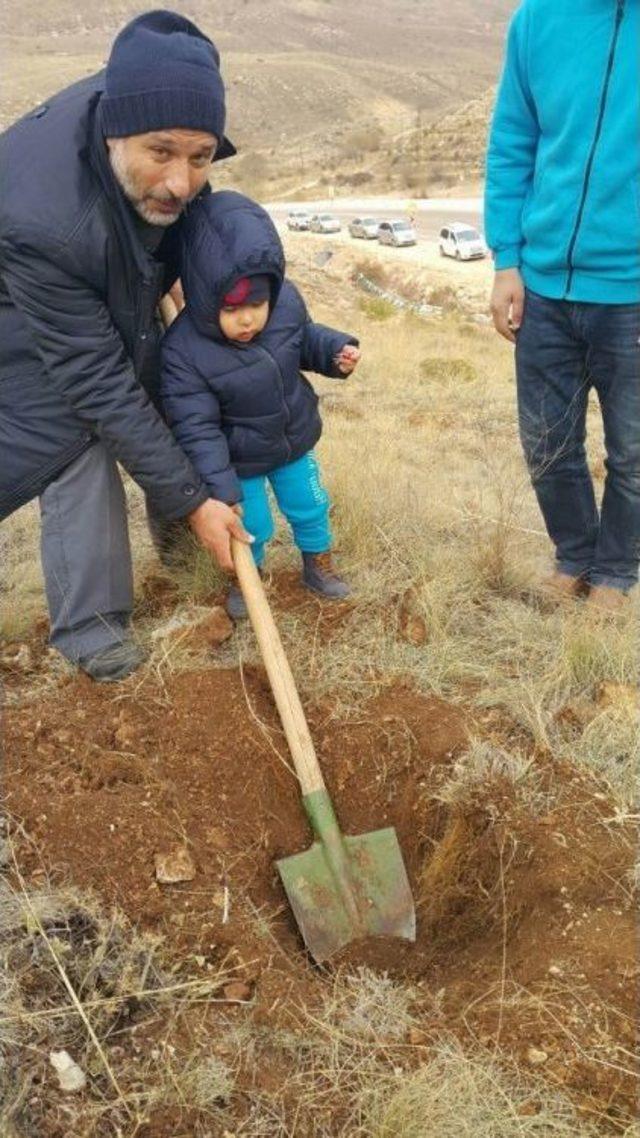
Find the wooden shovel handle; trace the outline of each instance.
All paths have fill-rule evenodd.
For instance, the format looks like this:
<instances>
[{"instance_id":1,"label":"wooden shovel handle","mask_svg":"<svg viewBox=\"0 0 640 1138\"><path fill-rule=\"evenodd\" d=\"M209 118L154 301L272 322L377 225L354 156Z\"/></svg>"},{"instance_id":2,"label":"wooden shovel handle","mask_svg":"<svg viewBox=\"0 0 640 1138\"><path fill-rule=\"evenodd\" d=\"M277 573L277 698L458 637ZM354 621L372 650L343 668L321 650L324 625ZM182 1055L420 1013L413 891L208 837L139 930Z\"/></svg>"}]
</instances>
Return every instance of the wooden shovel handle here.
<instances>
[{"instance_id":1,"label":"wooden shovel handle","mask_svg":"<svg viewBox=\"0 0 640 1138\"><path fill-rule=\"evenodd\" d=\"M291 670L254 561L249 546L231 537L231 549L237 576L261 653L298 777L303 795L325 789L325 785Z\"/></svg>"},{"instance_id":2,"label":"wooden shovel handle","mask_svg":"<svg viewBox=\"0 0 640 1138\"><path fill-rule=\"evenodd\" d=\"M231 550L239 582L267 672L272 690L294 763L303 795L326 788L292 674L249 546L231 537ZM165 328L169 328L179 311L172 298L167 295L159 301L160 315Z\"/></svg>"}]
</instances>

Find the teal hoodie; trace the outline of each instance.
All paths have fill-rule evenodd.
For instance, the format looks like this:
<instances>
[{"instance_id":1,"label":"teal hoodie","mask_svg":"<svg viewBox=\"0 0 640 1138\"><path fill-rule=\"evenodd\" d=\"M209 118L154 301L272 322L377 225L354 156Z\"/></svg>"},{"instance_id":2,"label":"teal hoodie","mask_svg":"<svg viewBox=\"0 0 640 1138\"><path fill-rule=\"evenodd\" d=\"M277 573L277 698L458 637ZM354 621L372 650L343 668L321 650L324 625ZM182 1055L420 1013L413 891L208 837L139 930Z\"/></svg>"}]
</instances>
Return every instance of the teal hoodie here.
<instances>
[{"instance_id":1,"label":"teal hoodie","mask_svg":"<svg viewBox=\"0 0 640 1138\"><path fill-rule=\"evenodd\" d=\"M493 118L488 149L485 212L487 238L497 269L519 268L529 289L549 298L605 304L640 302L640 0L524 0L514 15L509 30L505 65Z\"/></svg>"}]
</instances>

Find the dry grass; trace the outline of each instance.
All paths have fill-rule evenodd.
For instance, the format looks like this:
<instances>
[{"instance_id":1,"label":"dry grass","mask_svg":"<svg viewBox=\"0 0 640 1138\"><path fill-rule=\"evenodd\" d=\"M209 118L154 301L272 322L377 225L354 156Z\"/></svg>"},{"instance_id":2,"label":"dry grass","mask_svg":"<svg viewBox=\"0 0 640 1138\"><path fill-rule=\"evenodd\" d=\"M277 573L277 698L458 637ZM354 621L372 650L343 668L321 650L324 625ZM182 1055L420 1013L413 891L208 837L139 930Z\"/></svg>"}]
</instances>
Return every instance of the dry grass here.
<instances>
[{"instance_id":1,"label":"dry grass","mask_svg":"<svg viewBox=\"0 0 640 1138\"><path fill-rule=\"evenodd\" d=\"M399 1042L406 1038L411 1028L418 1027L417 1017L410 1011L417 995L409 986L398 984L384 974L380 975L363 966L354 973L338 973L335 978L332 991L326 1002L323 1015L325 1023L332 1025L338 1031L364 1040L369 1039L381 1043Z\"/></svg>"},{"instance_id":2,"label":"dry grass","mask_svg":"<svg viewBox=\"0 0 640 1138\"><path fill-rule=\"evenodd\" d=\"M637 594L624 621L603 623L578 605L547 610L536 598L534 583L550 553L517 439L510 352L489 331L480 329L461 339L459 322L445 320L428 326L412 318L394 317L393 329L367 329L367 361L360 376L337 397L322 446L323 466L334 498L337 544L354 587L358 606L304 681L324 694L334 685L343 695L342 714L350 701L369 694L376 677L410 673L420 687L454 699L473 690L478 705L500 707L539 744L586 763L627 801L632 789L638 706L630 702L598 712L579 738L557 715L572 700L594 701L601 683L634 685L638 676ZM422 617L427 633L426 644L416 647L398 637L398 610L410 592L412 610ZM591 435L594 455L600 446L599 423L594 414ZM460 348L469 344L469 359L461 381ZM426 357L429 379L415 383Z\"/></svg>"},{"instance_id":3,"label":"dry grass","mask_svg":"<svg viewBox=\"0 0 640 1138\"><path fill-rule=\"evenodd\" d=\"M378 322L383 322L389 319L396 313L396 309L392 302L382 297L362 297L359 303L360 309L365 316L372 321Z\"/></svg>"},{"instance_id":4,"label":"dry grass","mask_svg":"<svg viewBox=\"0 0 640 1138\"><path fill-rule=\"evenodd\" d=\"M397 1079L388 1076L380 1085L368 1091L368 1127L360 1133L371 1138L531 1138L587 1138L595 1132L580 1121L568 1103L545 1088L527 1083L516 1076L509 1077L493 1057L486 1054L465 1054L455 1043L438 1047L433 1059L413 1073ZM535 1112L529 1113L533 1103Z\"/></svg>"},{"instance_id":5,"label":"dry grass","mask_svg":"<svg viewBox=\"0 0 640 1138\"><path fill-rule=\"evenodd\" d=\"M97 898L45 882L39 890L4 888L0 896L0 973L4 997L0 1021L0 1122L3 1135L19 1138L48 1134L55 1120L66 1117L73 1138L90 1138L115 1133L133 1137L142 1121L155 1106L195 1106L203 1110L224 1105L233 1094L233 1071L222 1058L205 1052L185 1054L181 1027L191 1007L209 1002L225 1004L221 988L235 973L225 962L205 973L170 963L160 937L136 931L120 913L105 914ZM87 1075L87 1090L80 1096L65 1097L53 1087L49 1066L50 1051L66 1049ZM137 1052L135 1024L160 1017L165 1021L167 1044L149 1058ZM45 1095L36 1089L46 1082Z\"/></svg>"},{"instance_id":6,"label":"dry grass","mask_svg":"<svg viewBox=\"0 0 640 1138\"><path fill-rule=\"evenodd\" d=\"M0 558L3 568L0 583L0 627L3 637L11 639L25 635L36 618L44 613L43 598L43 583L38 550L38 530L39 514L36 504L30 504L6 521L0 533Z\"/></svg>"},{"instance_id":7,"label":"dry grass","mask_svg":"<svg viewBox=\"0 0 640 1138\"><path fill-rule=\"evenodd\" d=\"M362 968L356 975L339 973L328 985L324 1005L314 1016L300 1008L297 1029L272 1029L245 1022L230 1024L216 1042L222 1053L236 1057L235 1093L244 1100L245 1120L232 1130L243 1138L290 1138L298 1134L313 1138L462 1138L592 1138L597 1132L580 1119L568 1100L535 1078L525 1078L506 1065L504 1057L482 1050L464 1051L455 1040L442 1039L433 1048L407 1042L418 1021L411 1014L412 991ZM286 1071L286 1102L280 1089L270 1091L253 1076L267 1065Z\"/></svg>"},{"instance_id":8,"label":"dry grass","mask_svg":"<svg viewBox=\"0 0 640 1138\"><path fill-rule=\"evenodd\" d=\"M191 1138L226 1132L247 1138L407 1138L593 1138L599 1131L580 1119L568 1099L538 1079L518 1073L505 1053L463 1049L456 1040L432 1029L425 1035L416 1002L424 1009L425 993L365 968L315 978L323 998L312 1013L306 1006L289 1006L290 1029L276 1028L253 1019L248 1005L232 1018L226 1018L223 999L215 1032L200 1029L208 1005L219 1002L221 987L230 976L223 963L212 975L169 966L165 945L157 938L139 934L117 912L106 917L92 898L45 884L38 892L4 892L1 901L3 1009L0 1025L4 1100L0 1120L6 1138L26 1138L59 1130L61 1119L75 1138L102 1138L115 1133L134 1138L146 1118L170 1109L189 1110ZM529 776L524 766L477 747L471 751L466 775L458 767L442 795L455 803L464 798L463 781L472 787L484 770L520 782ZM53 1087L48 1070L48 1052L66 1048L88 1076L88 1086L81 1096L64 1096ZM117 1096L52 957L52 944L119 1088ZM136 1025L162 1022L155 1046L137 1044ZM433 993L433 1020L438 1021L441 994ZM263 1073L271 1069L279 1073L272 1083Z\"/></svg>"},{"instance_id":9,"label":"dry grass","mask_svg":"<svg viewBox=\"0 0 640 1138\"><path fill-rule=\"evenodd\" d=\"M353 607L320 648L309 634L308 617L290 611L280 620L283 639L306 698L332 696L336 718L356 714L363 701L395 677L409 676L418 688L486 710L496 709L522 741L517 748L476 739L437 791L451 811L451 827L429 868L433 880L455 879L455 860L464 841L465 805L486 779L506 779L529 809L546 810L531 755L536 744L593 772L616 796L621 818L631 809L638 744L637 705L625 695L637 681L637 597L627 620L613 624L595 620L579 605L553 611L537 601L534 583L550 553L516 439L511 353L491 332L447 317L432 323L394 313L378 324L356 310L353 319L366 344L362 367L346 385L320 380L326 430L318 451L335 506L333 520L340 561L354 588ZM507 1069L505 1056L463 1052L454 1042L420 1049L406 1043L413 1026L412 989L365 971L327 981L324 1009L314 1016L300 1008L298 1030L271 1031L239 1018L228 1024L214 1047L178 1042L190 998L215 999L215 986L171 988L160 945L141 937L117 916L106 918L92 900L44 890L30 898L108 1055L114 1029L135 1000L139 1011L163 1009L168 1044L133 1070L112 1057L125 1102L116 1103L48 952L20 897L7 894L3 908L5 1016L0 1025L9 1088L2 1123L10 1137L41 1133L43 1097L33 1104L33 1078L43 1078L49 1049L67 1047L90 1074L96 1097L81 1103L69 1124L75 1138L95 1138L109 1109L126 1138L135 1133L126 1117L164 1106L193 1104L203 1112L199 1138L217 1126L243 1138L449 1138L586 1138L594 1133L562 1096ZM2 597L4 634L22 636L43 604L36 557L37 511L31 506L8 521L3 542L9 565ZM148 667L158 676L193 666L232 666L256 653L251 632L245 625L212 661L150 639L157 621L140 601L138 627L153 649ZM206 557L189 548L171 571L179 605L191 612L220 591L221 579ZM139 492L128 488L138 574L142 576L152 557ZM254 1074L275 1062L286 1070L290 1101L257 1085ZM288 538L273 545L268 562L275 575L297 562ZM426 631L424 644L403 637L402 614L408 603ZM25 981L36 969L40 994L36 1002L25 995ZM319 307L317 318L344 324L344 318ZM592 453L600 447L597 415L592 416ZM620 693L620 698L602 699L603 684Z\"/></svg>"},{"instance_id":10,"label":"dry grass","mask_svg":"<svg viewBox=\"0 0 640 1138\"><path fill-rule=\"evenodd\" d=\"M549 546L522 460L515 422L515 399L511 351L492 331L448 318L432 321L394 314L381 326L356 313L351 315L366 347L361 368L346 384L317 380L325 409L325 433L318 449L334 503L333 522L340 561L354 588L354 609L319 652L301 616L287 615L282 620L283 637L302 687L311 696L335 695L336 715L348 714L381 685L399 675L410 675L420 689L455 699L472 697L477 706L500 708L537 743L586 765L628 804L633 788L638 713L630 703L604 709L594 702L600 683L635 684L638 676L637 595L625 621L608 623L594 619L579 605L553 611L536 600L534 584L549 558ZM11 636L32 617L37 591L34 564L34 512L29 508L9 520L5 545L12 551L5 595L5 627ZM173 570L181 604L207 603L224 582L207 557L188 545ZM151 553L139 493L130 486L130 507L140 570ZM277 571L297 562L283 525L269 555L269 567ZM426 631L426 643L416 645L402 637L401 614L406 600ZM193 654L173 647L170 656L154 653L150 667L174 669L194 666ZM252 653L251 638L244 630L217 658L225 666ZM578 732L561 712L576 701L589 702L594 710ZM601 449L600 417L594 411L590 427L593 459ZM317 317L339 323L335 312L319 309Z\"/></svg>"}]
</instances>

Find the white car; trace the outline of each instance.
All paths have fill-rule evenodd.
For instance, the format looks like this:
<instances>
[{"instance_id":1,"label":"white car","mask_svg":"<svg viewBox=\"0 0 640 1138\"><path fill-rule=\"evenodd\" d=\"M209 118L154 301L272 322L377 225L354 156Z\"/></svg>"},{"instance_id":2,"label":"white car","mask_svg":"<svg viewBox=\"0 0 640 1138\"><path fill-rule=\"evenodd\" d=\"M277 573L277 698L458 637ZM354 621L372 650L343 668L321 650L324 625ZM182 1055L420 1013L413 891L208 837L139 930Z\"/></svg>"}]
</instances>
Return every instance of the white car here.
<instances>
[{"instance_id":1,"label":"white car","mask_svg":"<svg viewBox=\"0 0 640 1138\"><path fill-rule=\"evenodd\" d=\"M302 210L292 210L287 217L286 223L289 229L300 231L309 229L310 215L308 211Z\"/></svg>"},{"instance_id":2,"label":"white car","mask_svg":"<svg viewBox=\"0 0 640 1138\"><path fill-rule=\"evenodd\" d=\"M486 257L488 250L484 238L478 230L466 223L451 223L441 229L439 236L439 248L441 256L449 256L459 260L466 260L477 259Z\"/></svg>"},{"instance_id":3,"label":"white car","mask_svg":"<svg viewBox=\"0 0 640 1138\"><path fill-rule=\"evenodd\" d=\"M349 232L352 238L373 239L377 239L380 223L377 219L369 217L363 218L355 218L349 224Z\"/></svg>"},{"instance_id":4,"label":"white car","mask_svg":"<svg viewBox=\"0 0 640 1138\"><path fill-rule=\"evenodd\" d=\"M309 228L312 232L327 234L341 231L341 222L336 216L328 213L314 214L310 219Z\"/></svg>"},{"instance_id":5,"label":"white car","mask_svg":"<svg viewBox=\"0 0 640 1138\"><path fill-rule=\"evenodd\" d=\"M415 230L408 220L402 219L385 221L380 224L378 232L378 240L380 244L386 244L394 246L407 246L416 244L417 240L417 235Z\"/></svg>"}]
</instances>

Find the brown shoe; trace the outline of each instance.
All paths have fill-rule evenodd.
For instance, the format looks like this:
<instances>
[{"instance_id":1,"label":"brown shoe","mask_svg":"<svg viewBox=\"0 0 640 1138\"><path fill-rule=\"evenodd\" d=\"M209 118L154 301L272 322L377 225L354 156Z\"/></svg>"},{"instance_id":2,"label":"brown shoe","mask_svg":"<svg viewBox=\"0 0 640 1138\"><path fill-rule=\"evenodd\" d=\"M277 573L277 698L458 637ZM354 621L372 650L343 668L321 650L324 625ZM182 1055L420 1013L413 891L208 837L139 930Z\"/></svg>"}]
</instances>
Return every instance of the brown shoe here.
<instances>
[{"instance_id":1,"label":"brown shoe","mask_svg":"<svg viewBox=\"0 0 640 1138\"><path fill-rule=\"evenodd\" d=\"M613 617L625 614L629 604L629 597L621 590L613 587L602 585L595 585L591 590L586 605L589 610L601 615Z\"/></svg>"},{"instance_id":2,"label":"brown shoe","mask_svg":"<svg viewBox=\"0 0 640 1138\"><path fill-rule=\"evenodd\" d=\"M556 570L541 582L540 590L545 599L561 603L579 598L586 595L590 590L587 581L581 576L576 577Z\"/></svg>"},{"instance_id":3,"label":"brown shoe","mask_svg":"<svg viewBox=\"0 0 640 1138\"><path fill-rule=\"evenodd\" d=\"M303 581L307 588L329 599L336 600L342 600L350 595L350 587L338 576L330 551L315 554L311 553L303 553Z\"/></svg>"}]
</instances>

